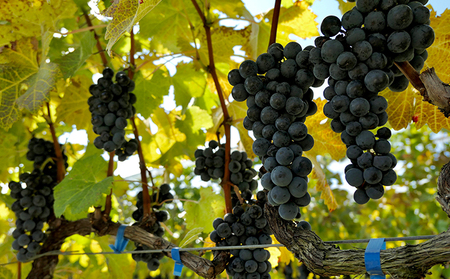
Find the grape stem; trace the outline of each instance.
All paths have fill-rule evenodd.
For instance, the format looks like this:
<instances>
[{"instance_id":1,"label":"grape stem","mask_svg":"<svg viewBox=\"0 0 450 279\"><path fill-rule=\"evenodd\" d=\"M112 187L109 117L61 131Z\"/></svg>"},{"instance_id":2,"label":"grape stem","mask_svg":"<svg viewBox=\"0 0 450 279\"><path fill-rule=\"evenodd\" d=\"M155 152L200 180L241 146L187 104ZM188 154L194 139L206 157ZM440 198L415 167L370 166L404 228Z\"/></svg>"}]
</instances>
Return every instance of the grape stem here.
<instances>
[{"instance_id":1,"label":"grape stem","mask_svg":"<svg viewBox=\"0 0 450 279\"><path fill-rule=\"evenodd\" d=\"M47 120L50 130L55 151L56 156L57 172L57 183L61 182L64 178L65 174L64 169L65 169L64 164L64 162L61 149L57 138L55 129L54 125L52 121L50 107L49 103L48 102L46 103L48 116Z\"/></svg>"},{"instance_id":2,"label":"grape stem","mask_svg":"<svg viewBox=\"0 0 450 279\"><path fill-rule=\"evenodd\" d=\"M272 20L271 33L270 32L269 46L274 43L276 42L276 36L279 18L280 11L281 7L281 0L276 0L275 2Z\"/></svg>"},{"instance_id":3,"label":"grape stem","mask_svg":"<svg viewBox=\"0 0 450 279\"><path fill-rule=\"evenodd\" d=\"M97 49L102 61L102 63L105 68L108 67L108 61L104 50L101 45L100 40L100 38L92 28L91 31L92 32L94 33L94 37L96 41L96 45ZM83 14L85 18L86 22L89 27L93 27L93 25L89 16L84 10L83 13Z\"/></svg>"},{"instance_id":4,"label":"grape stem","mask_svg":"<svg viewBox=\"0 0 450 279\"><path fill-rule=\"evenodd\" d=\"M226 213L232 213L231 194L231 182L229 181L230 173L228 166L230 162L230 125L231 119L229 115L225 101L224 95L220 85L218 77L216 71L214 60L213 49L211 35L211 28L206 19L205 15L201 10L196 0L191 0L196 10L202 21L205 30L207 42L208 50L209 64L208 69L213 79L219 98L224 118L223 122L225 133L225 152L224 175L221 184L224 191L225 200L226 206Z\"/></svg>"}]
</instances>

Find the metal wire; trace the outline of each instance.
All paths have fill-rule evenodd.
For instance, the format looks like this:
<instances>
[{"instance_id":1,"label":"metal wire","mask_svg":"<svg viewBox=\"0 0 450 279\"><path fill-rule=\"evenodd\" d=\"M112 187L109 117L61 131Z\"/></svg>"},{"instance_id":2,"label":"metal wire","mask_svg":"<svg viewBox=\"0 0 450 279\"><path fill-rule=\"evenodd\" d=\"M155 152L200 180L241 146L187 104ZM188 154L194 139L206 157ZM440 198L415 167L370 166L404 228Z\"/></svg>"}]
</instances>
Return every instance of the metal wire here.
<instances>
[{"instance_id":1,"label":"metal wire","mask_svg":"<svg viewBox=\"0 0 450 279\"><path fill-rule=\"evenodd\" d=\"M235 246L213 247L185 248L180 248L179 251L182 252L205 251L218 251L241 249L255 249L259 248L282 247L286 247L282 244L261 244L257 245L245 245ZM74 255L104 255L119 254L119 253L111 252L81 252L71 251L67 252L55 251L50 251L45 253L37 255L26 262L32 261L39 258L47 256L58 255L65 255L69 256ZM393 237L385 238L385 242L405 241L422 240L430 239L437 236L435 235L425 235L423 236L397 237ZM344 240L324 241L324 243L331 244L345 244L368 243L371 239L357 239L355 240ZM121 254L131 254L154 253L171 252L172 249L157 249L153 250L125 251L120 253ZM0 264L2 266L17 263L17 261Z\"/></svg>"}]
</instances>

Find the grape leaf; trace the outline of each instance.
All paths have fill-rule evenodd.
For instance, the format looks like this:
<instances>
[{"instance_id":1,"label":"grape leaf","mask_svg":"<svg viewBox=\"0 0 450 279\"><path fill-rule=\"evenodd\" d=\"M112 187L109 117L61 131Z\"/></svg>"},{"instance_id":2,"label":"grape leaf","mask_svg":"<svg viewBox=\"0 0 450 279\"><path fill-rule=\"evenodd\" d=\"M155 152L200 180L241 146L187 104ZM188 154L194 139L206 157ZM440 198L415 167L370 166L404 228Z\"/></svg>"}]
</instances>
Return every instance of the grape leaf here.
<instances>
[{"instance_id":1,"label":"grape leaf","mask_svg":"<svg viewBox=\"0 0 450 279\"><path fill-rule=\"evenodd\" d=\"M14 122L17 121L20 111L16 101L20 94L21 84L35 75L39 69L36 59L36 53L29 41L21 41L17 43L16 51L9 48L4 49L0 55L0 127L7 129L9 129Z\"/></svg>"},{"instance_id":2,"label":"grape leaf","mask_svg":"<svg viewBox=\"0 0 450 279\"><path fill-rule=\"evenodd\" d=\"M448 46L448 39L450 35L450 10L446 9L441 16L436 16L436 12L432 9L430 16L430 26L434 29L435 35L435 40L433 44L427 49L428 53L428 58L425 62L425 66L424 69L433 67L435 68L436 73L442 81L447 83L450 82L450 50Z\"/></svg>"},{"instance_id":3,"label":"grape leaf","mask_svg":"<svg viewBox=\"0 0 450 279\"><path fill-rule=\"evenodd\" d=\"M281 7L279 20L279 24L277 30L277 42L284 45L291 41L288 35L293 34L301 38L307 38L319 35L316 22L315 21L316 15L311 10L305 1L295 2L290 8ZM242 49L247 52L247 56L251 57L252 59L256 60L257 56L267 51L270 35L272 16L273 18L273 9L263 16L257 16L261 21L257 23L252 23L246 28L248 33L250 32L249 42L243 45ZM264 21L268 18L269 22Z\"/></svg>"},{"instance_id":4,"label":"grape leaf","mask_svg":"<svg viewBox=\"0 0 450 279\"><path fill-rule=\"evenodd\" d=\"M314 146L312 150L308 151L308 154L323 155L327 153L331 155L334 160L339 160L345 156L346 152L346 147L342 142L340 138L340 134L334 132L331 129L329 122L324 122L328 119L323 113L323 107L327 101L319 98L314 100L318 108L316 113L312 116L307 117L305 124L308 128L308 132L314 139Z\"/></svg>"},{"instance_id":5,"label":"grape leaf","mask_svg":"<svg viewBox=\"0 0 450 279\"><path fill-rule=\"evenodd\" d=\"M283 263L287 265L292 261L295 261L295 258L293 254L285 247L276 247L276 249L278 249L280 253L278 260L281 263ZM273 245L274 244L280 244L274 235L271 235Z\"/></svg>"},{"instance_id":6,"label":"grape leaf","mask_svg":"<svg viewBox=\"0 0 450 279\"><path fill-rule=\"evenodd\" d=\"M89 58L96 43L93 32L85 32L83 36L80 37L80 46L74 50L74 51L55 60L54 59L54 63L58 64L60 68L64 78L66 79L70 77L86 62L87 58Z\"/></svg>"},{"instance_id":7,"label":"grape leaf","mask_svg":"<svg viewBox=\"0 0 450 279\"><path fill-rule=\"evenodd\" d=\"M26 109L33 113L37 112L44 101L49 101L49 96L50 92L55 88L58 75L59 75L59 68L57 64L53 63L45 63L40 66L38 73L33 77L31 85L25 93L17 99L17 103L20 109Z\"/></svg>"},{"instance_id":8,"label":"grape leaf","mask_svg":"<svg viewBox=\"0 0 450 279\"><path fill-rule=\"evenodd\" d=\"M174 89L175 99L177 106L181 106L186 109L191 99L197 97L201 97L204 93L206 89L206 74L202 71L195 71L193 63L181 63L177 65L177 70L176 74L172 78L172 82Z\"/></svg>"},{"instance_id":9,"label":"grape leaf","mask_svg":"<svg viewBox=\"0 0 450 279\"><path fill-rule=\"evenodd\" d=\"M106 259L106 263L108 267L108 271L110 278L125 278L129 276L129 274L133 274L134 269L135 271L136 262L132 259L131 254L123 254L121 255L109 254L104 255ZM105 236L106 237L97 238L99 244L103 252L104 251L111 251L111 248L109 246L109 237Z\"/></svg>"},{"instance_id":10,"label":"grape leaf","mask_svg":"<svg viewBox=\"0 0 450 279\"><path fill-rule=\"evenodd\" d=\"M320 198L324 200L325 206L326 204L330 212L334 211L338 206L338 205L335 198L333 193L330 188L329 184L327 182L326 177L320 165L317 161L315 156L307 156L311 161L313 164L313 169L311 175L311 179L317 179L316 188L317 191L321 191L322 192Z\"/></svg>"},{"instance_id":11,"label":"grape leaf","mask_svg":"<svg viewBox=\"0 0 450 279\"><path fill-rule=\"evenodd\" d=\"M106 49L111 56L111 50L114 45L120 38L125 32L129 32L134 25L136 24L147 14L156 6L158 5L161 0L149 0L143 1L143 3L139 5L139 0L122 0L118 1L116 0L104 13L105 16L112 17L112 21L108 24L105 35L105 39L109 40Z\"/></svg>"},{"instance_id":12,"label":"grape leaf","mask_svg":"<svg viewBox=\"0 0 450 279\"><path fill-rule=\"evenodd\" d=\"M17 0L13 1L1 1L0 9L0 13L2 16L2 20L9 24L2 24L2 32L0 32L0 45L9 45L11 42L20 40L24 38L33 37L37 38L41 36L41 30L47 30L50 28L54 28L58 20L71 17L76 12L77 8L72 0L51 0L53 1L37 0L32 2L25 0Z\"/></svg>"},{"instance_id":13,"label":"grape leaf","mask_svg":"<svg viewBox=\"0 0 450 279\"><path fill-rule=\"evenodd\" d=\"M100 155L102 151L86 151L86 154L74 164L72 169L68 175L56 186L54 194L55 198L54 209L56 216L60 216L70 207L72 213L77 214L81 212L86 212L89 207L92 206L102 198L102 194L108 194L113 181L113 177L107 177L103 179L100 178L106 176L107 163Z\"/></svg>"},{"instance_id":14,"label":"grape leaf","mask_svg":"<svg viewBox=\"0 0 450 279\"><path fill-rule=\"evenodd\" d=\"M0 266L0 279L8 279L13 278L13 273L8 269L6 267Z\"/></svg>"},{"instance_id":15,"label":"grape leaf","mask_svg":"<svg viewBox=\"0 0 450 279\"><path fill-rule=\"evenodd\" d=\"M341 12L343 14L348 11L355 7L355 2L350 2L347 0L337 0L339 4L339 9Z\"/></svg>"},{"instance_id":16,"label":"grape leaf","mask_svg":"<svg viewBox=\"0 0 450 279\"><path fill-rule=\"evenodd\" d=\"M223 216L225 212L225 205L223 197L214 193L211 186L206 188L201 188L200 193L201 199L196 203L192 202L184 203L184 208L186 212L185 218L186 224L187 229L203 228L203 232L208 233L213 230L212 221L218 216Z\"/></svg>"},{"instance_id":17,"label":"grape leaf","mask_svg":"<svg viewBox=\"0 0 450 279\"><path fill-rule=\"evenodd\" d=\"M180 242L178 246L181 248L192 242L196 240L203 231L205 229L202 227L198 227L200 228L195 228L189 231L185 236Z\"/></svg>"},{"instance_id":18,"label":"grape leaf","mask_svg":"<svg viewBox=\"0 0 450 279\"><path fill-rule=\"evenodd\" d=\"M88 108L87 100L91 96L89 92L89 87L93 80L86 76L78 75L70 80L70 84L62 89L60 90L64 90L64 96L61 102L57 107L56 111L57 121L61 121L65 123L70 126L75 125L78 130L83 129L87 131L92 131L91 120L91 114Z\"/></svg>"},{"instance_id":19,"label":"grape leaf","mask_svg":"<svg viewBox=\"0 0 450 279\"><path fill-rule=\"evenodd\" d=\"M154 110L156 108L161 104L163 100L163 96L167 95L171 86L167 71L162 69L158 69L152 76L150 80L143 77L140 73L136 75L136 81L135 79L136 88L133 93L136 95L138 102L134 105L138 113L140 113L144 118L148 118Z\"/></svg>"},{"instance_id":20,"label":"grape leaf","mask_svg":"<svg viewBox=\"0 0 450 279\"><path fill-rule=\"evenodd\" d=\"M414 106L415 96L414 90L411 83L406 90L402 92L393 92L388 89L386 89L378 94L387 99L388 103L388 107L386 110L389 116L389 123L393 129L398 130L406 128L411 121L414 114Z\"/></svg>"},{"instance_id":21,"label":"grape leaf","mask_svg":"<svg viewBox=\"0 0 450 279\"><path fill-rule=\"evenodd\" d=\"M438 107L422 100L422 96L416 90L416 104L414 112L415 120L417 129L421 129L426 123L434 133L438 133L441 129L446 128L444 129L450 130L450 119L444 116L444 115L438 108Z\"/></svg>"},{"instance_id":22,"label":"grape leaf","mask_svg":"<svg viewBox=\"0 0 450 279\"><path fill-rule=\"evenodd\" d=\"M157 7L140 22L140 34L145 38L152 38L150 43L152 48L163 51L180 52L181 50L178 44L179 41L186 41L190 43L193 39L191 30L189 27L191 23L196 29L203 31L200 18L191 2L186 0L167 0L161 2ZM166 31L170 29L170 33Z\"/></svg>"}]
</instances>

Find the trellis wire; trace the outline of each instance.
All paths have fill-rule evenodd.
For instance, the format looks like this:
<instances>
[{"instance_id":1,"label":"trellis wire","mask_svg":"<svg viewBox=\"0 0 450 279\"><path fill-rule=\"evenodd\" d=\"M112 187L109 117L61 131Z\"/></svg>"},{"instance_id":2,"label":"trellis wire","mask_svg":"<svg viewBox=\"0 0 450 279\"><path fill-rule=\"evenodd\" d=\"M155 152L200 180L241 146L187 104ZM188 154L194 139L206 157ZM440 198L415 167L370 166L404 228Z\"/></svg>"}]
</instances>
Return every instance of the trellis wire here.
<instances>
[{"instance_id":1,"label":"trellis wire","mask_svg":"<svg viewBox=\"0 0 450 279\"><path fill-rule=\"evenodd\" d=\"M259 248L282 247L286 247L282 244L261 244L257 245L245 245L235 246L213 247L187 248L180 248L179 251L181 252L204 251L218 251L240 249L255 249ZM78 252L72 251L68 252L54 251L50 251L45 253L37 255L29 260L29 262L42 257L56 255L65 255L69 256L74 255L105 255L118 254L114 252ZM430 239L435 237L437 235L426 235L422 236L398 237L393 237L385 238L386 242L402 241L425 240ZM355 240L342 240L324 241L324 243L329 244L345 244L368 243L371 239L357 239ZM153 253L171 252L172 249L155 249L151 250L124 251L119 254L132 254ZM17 263L17 261L7 262L9 263L0 264L2 266Z\"/></svg>"}]
</instances>

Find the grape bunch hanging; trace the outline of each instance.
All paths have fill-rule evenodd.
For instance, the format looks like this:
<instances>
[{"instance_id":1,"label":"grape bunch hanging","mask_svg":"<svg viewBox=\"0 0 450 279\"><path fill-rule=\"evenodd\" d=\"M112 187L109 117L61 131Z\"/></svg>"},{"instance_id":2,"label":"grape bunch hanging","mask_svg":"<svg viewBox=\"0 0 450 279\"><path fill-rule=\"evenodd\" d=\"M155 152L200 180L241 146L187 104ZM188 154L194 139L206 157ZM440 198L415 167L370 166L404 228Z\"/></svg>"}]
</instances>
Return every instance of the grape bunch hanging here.
<instances>
[{"instance_id":1,"label":"grape bunch hanging","mask_svg":"<svg viewBox=\"0 0 450 279\"><path fill-rule=\"evenodd\" d=\"M241 205L233 206L233 213L228 213L222 218L216 218L213 223L213 230L210 235L211 241L215 242L217 247L247 245L272 244L271 231L268 222L264 215L263 206L267 200L266 195L263 191L257 192L257 200L251 200ZM270 256L270 252L261 248L249 248L247 249L237 249L229 250L232 256L229 260L226 268L227 274L234 279L247 278L252 278L271 279L270 273L272 267L269 261Z\"/></svg>"},{"instance_id":2,"label":"grape bunch hanging","mask_svg":"<svg viewBox=\"0 0 450 279\"><path fill-rule=\"evenodd\" d=\"M194 173L200 176L203 181L208 181L212 179L216 179L223 178L224 173L225 155L225 148L219 145L217 141L212 140L208 144L208 146L203 149L198 148L195 152L195 164ZM237 186L238 186L240 194L244 200L250 200L252 197L252 192L256 190L258 186L257 181L253 179L258 173L252 168L253 164L252 160L248 158L246 151L241 152L236 150L230 154L230 162L228 166L230 173L230 182ZM232 204L236 205L238 201L237 195L232 187Z\"/></svg>"},{"instance_id":3,"label":"grape bunch hanging","mask_svg":"<svg viewBox=\"0 0 450 279\"><path fill-rule=\"evenodd\" d=\"M47 236L42 230L45 222L47 222L53 213L53 204L54 200L53 193L53 189L57 184L57 164L53 160L56 156L53 143L42 139L32 138L28 144L28 151L26 155L28 160L33 161L34 170L30 173L25 172L19 175L20 182L11 181L9 184L11 198L17 200L12 204L11 209L16 215L16 228L12 233L14 240L12 245L13 249L18 251L16 256L18 261L24 262L37 255L41 248ZM63 154L65 168L67 168L67 156Z\"/></svg>"},{"instance_id":4,"label":"grape bunch hanging","mask_svg":"<svg viewBox=\"0 0 450 279\"><path fill-rule=\"evenodd\" d=\"M341 134L341 139L347 147L347 156L352 162L345 169L346 181L357 189L354 194L354 200L361 205L372 199L380 199L384 193L384 186L394 185L397 177L393 169L398 161L390 152L391 146L388 140L391 134L388 128L382 128L374 135L370 130L385 125L389 119L386 110L388 104L385 98L377 94L388 87L392 91L397 92L405 90L409 82L394 63L408 62L419 72L422 68L427 57L427 49L434 41L434 31L429 25L430 11L423 5L428 1L404 1L398 5L396 1L358 0L355 8L345 13L341 19L330 15L322 21L321 30L324 36L315 40L316 47L309 52L309 59L314 65L314 75L322 78L329 77L328 82L329 86L323 91L324 97L328 100L323 109L324 114L331 119L331 130Z\"/></svg>"},{"instance_id":5,"label":"grape bunch hanging","mask_svg":"<svg viewBox=\"0 0 450 279\"><path fill-rule=\"evenodd\" d=\"M170 184L163 184L159 187L159 191L152 195L152 201L153 201L151 214L153 214L156 220L151 227L145 227L144 229L150 233L160 237L164 236L165 229L161 225L161 223L167 221L169 217L169 212L161 210L156 210L161 208L163 202L167 203L171 203L174 197L170 192ZM158 269L160 264L160 260L164 257L164 253L137 253L131 255L135 261L142 261L146 263L149 270L154 271ZM142 220L143 216L143 193L144 192L140 191L137 196L137 200L136 205L137 209L132 214L133 219L138 221L132 225L139 225ZM150 248L144 245L138 244L140 243L135 243L136 249L133 251L151 250Z\"/></svg>"},{"instance_id":6,"label":"grape bunch hanging","mask_svg":"<svg viewBox=\"0 0 450 279\"><path fill-rule=\"evenodd\" d=\"M92 84L89 89L92 96L88 99L89 109L92 114L91 121L93 125L93 131L99 136L95 138L94 145L99 149L103 149L108 152L114 151L120 161L124 161L127 157L132 155L137 150L138 144L137 140L133 139L127 142L125 138L125 129L127 125L127 119L130 119L136 112L134 105L136 102L136 95L132 92L135 87L135 83L122 71L117 72L115 76L116 83L113 82L114 72L109 68L103 69L103 77L99 78L96 84Z\"/></svg>"},{"instance_id":7,"label":"grape bunch hanging","mask_svg":"<svg viewBox=\"0 0 450 279\"><path fill-rule=\"evenodd\" d=\"M278 206L278 213L283 219L290 220L301 217L299 207L308 206L311 197L307 191L308 174L312 171L312 162L307 158L302 156L303 152L312 149L314 141L305 124L306 117L312 115L317 111L317 107L313 100L314 94L310 87L318 87L324 83L324 79L315 77L313 65L306 55L313 46L302 49L301 45L295 42L290 42L284 48L281 44L275 43L268 48L268 52L260 55L256 61L246 60L236 69L229 72L228 77L229 83L234 86L231 93L234 99L238 101L246 101L248 107L247 114L243 122L245 128L252 131L256 139L253 145L253 152L262 159L266 173L262 173L261 184L268 191L268 202L274 206Z\"/></svg>"}]
</instances>

